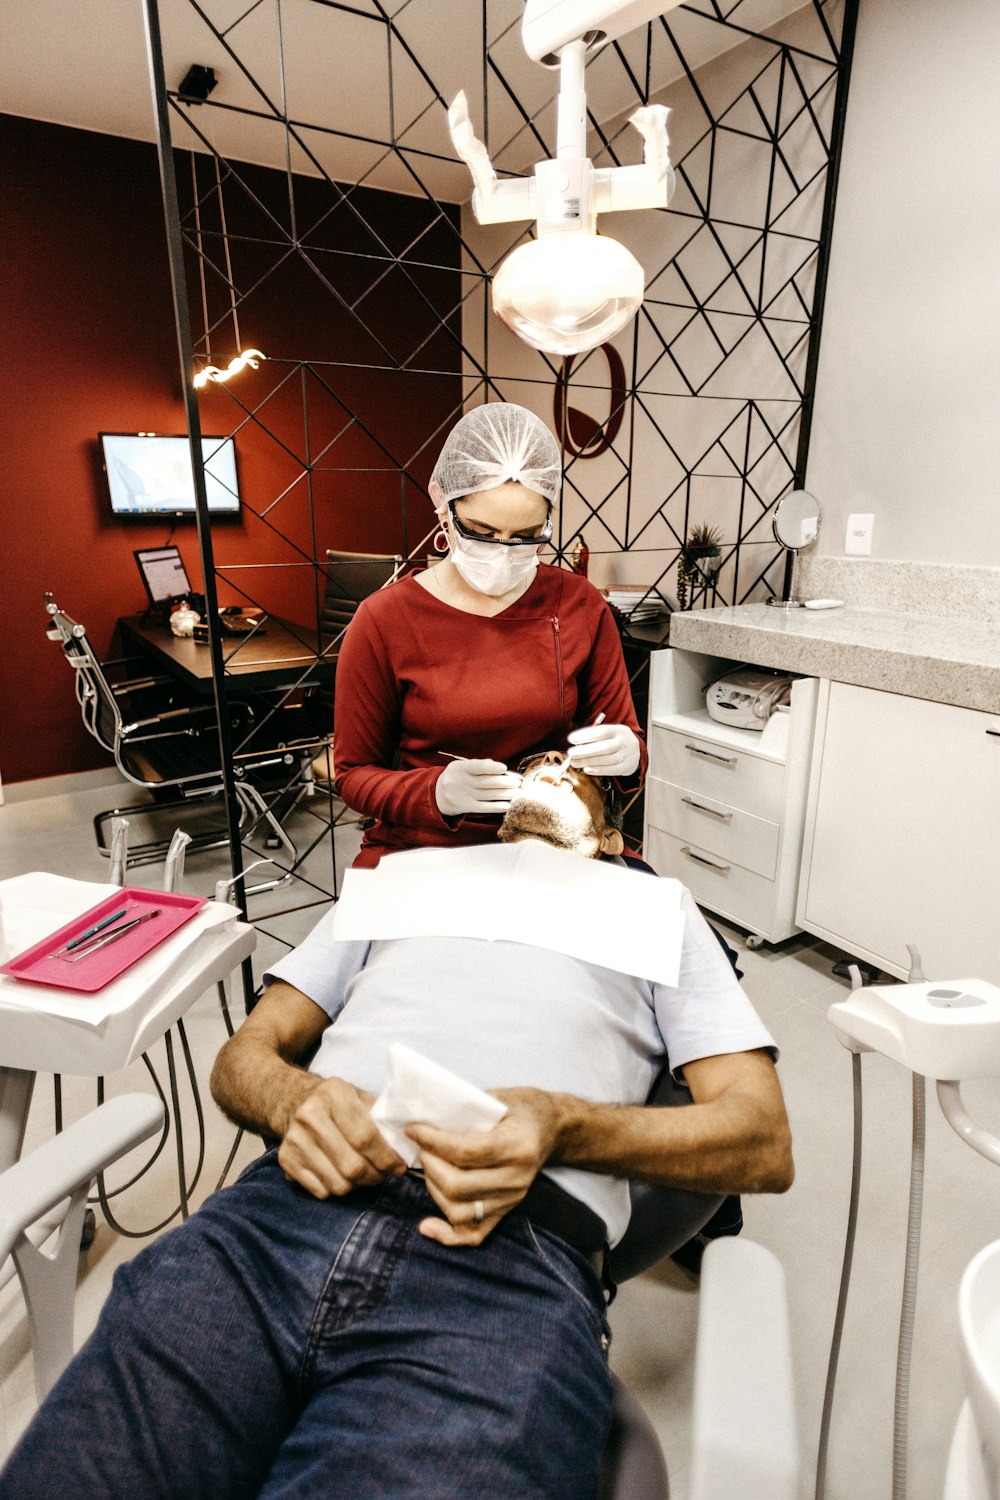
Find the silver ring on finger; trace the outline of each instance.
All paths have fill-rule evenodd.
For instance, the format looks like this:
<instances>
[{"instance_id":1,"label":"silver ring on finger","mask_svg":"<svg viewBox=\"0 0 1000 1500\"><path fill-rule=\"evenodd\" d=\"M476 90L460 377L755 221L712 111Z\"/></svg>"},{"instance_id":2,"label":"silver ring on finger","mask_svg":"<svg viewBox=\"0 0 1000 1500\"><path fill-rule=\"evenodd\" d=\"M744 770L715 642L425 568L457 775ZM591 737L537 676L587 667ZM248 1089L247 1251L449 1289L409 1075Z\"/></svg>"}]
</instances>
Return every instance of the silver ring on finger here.
<instances>
[{"instance_id":1,"label":"silver ring on finger","mask_svg":"<svg viewBox=\"0 0 1000 1500\"><path fill-rule=\"evenodd\" d=\"M482 1224L485 1215L484 1210L484 1204L482 1199L476 1199L474 1203L474 1221L476 1225Z\"/></svg>"}]
</instances>

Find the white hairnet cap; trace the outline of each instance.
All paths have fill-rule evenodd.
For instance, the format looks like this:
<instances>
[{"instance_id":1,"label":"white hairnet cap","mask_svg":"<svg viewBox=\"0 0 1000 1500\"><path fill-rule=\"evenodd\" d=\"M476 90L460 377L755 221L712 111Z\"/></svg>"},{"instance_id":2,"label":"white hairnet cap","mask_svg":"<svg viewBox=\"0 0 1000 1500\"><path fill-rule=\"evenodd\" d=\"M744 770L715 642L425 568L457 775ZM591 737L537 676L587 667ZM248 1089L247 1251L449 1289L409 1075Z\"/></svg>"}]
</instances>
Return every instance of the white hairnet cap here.
<instances>
[{"instance_id":1,"label":"white hairnet cap","mask_svg":"<svg viewBox=\"0 0 1000 1500\"><path fill-rule=\"evenodd\" d=\"M431 481L440 486L444 503L513 481L539 492L551 505L558 495L562 477L561 453L553 434L534 413L516 404L499 402L475 408L460 419L448 436L431 476Z\"/></svg>"}]
</instances>

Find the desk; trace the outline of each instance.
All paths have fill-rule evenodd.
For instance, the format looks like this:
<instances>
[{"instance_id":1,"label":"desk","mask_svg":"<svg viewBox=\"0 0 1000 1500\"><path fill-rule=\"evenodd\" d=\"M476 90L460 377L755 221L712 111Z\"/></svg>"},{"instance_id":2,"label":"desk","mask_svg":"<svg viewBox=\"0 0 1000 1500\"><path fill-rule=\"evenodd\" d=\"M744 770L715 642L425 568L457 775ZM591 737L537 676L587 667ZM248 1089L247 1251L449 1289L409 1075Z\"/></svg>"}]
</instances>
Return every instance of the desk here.
<instances>
[{"instance_id":1,"label":"desk","mask_svg":"<svg viewBox=\"0 0 1000 1500\"><path fill-rule=\"evenodd\" d=\"M336 671L336 647L323 654L332 639L310 628L268 616L264 634L223 638L226 676L242 689L276 691L304 682L331 683ZM140 615L118 619L124 651L137 650L151 657L192 691L207 696L213 691L210 646L171 634L169 627Z\"/></svg>"},{"instance_id":2,"label":"desk","mask_svg":"<svg viewBox=\"0 0 1000 1500\"><path fill-rule=\"evenodd\" d=\"M33 984L0 974L0 1171L20 1157L35 1078L38 1071L100 1077L120 1069L145 1052L210 986L224 979L255 949L256 934L235 908L208 901L187 924L102 990L90 995ZM78 881L38 872L0 882L7 947L12 955L21 951L117 890L115 886Z\"/></svg>"}]
</instances>

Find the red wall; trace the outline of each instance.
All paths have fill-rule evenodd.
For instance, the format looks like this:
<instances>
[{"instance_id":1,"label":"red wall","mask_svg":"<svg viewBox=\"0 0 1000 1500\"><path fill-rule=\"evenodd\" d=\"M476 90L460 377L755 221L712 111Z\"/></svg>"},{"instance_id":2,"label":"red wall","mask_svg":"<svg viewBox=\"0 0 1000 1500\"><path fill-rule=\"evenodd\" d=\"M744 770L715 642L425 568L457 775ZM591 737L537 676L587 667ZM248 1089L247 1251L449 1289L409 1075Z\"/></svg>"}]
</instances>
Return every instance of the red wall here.
<instances>
[{"instance_id":1,"label":"red wall","mask_svg":"<svg viewBox=\"0 0 1000 1500\"><path fill-rule=\"evenodd\" d=\"M44 633L43 593L50 592L70 615L86 624L99 654L109 653L117 616L138 612L145 601L131 551L166 542L169 525L114 522L108 517L95 440L99 430L183 432L184 421L156 156L151 145L0 115L0 179L5 183L4 326L0 337L3 586L0 668L0 772L7 783L109 765L108 757L83 730L67 666ZM264 276L239 313L243 347L260 346L270 359L231 391L216 387L201 400L204 432L235 432L244 516L213 531L216 566L269 563L279 567L226 572L237 587L219 590L222 603L247 595L276 613L307 621L314 603L314 560L327 547L393 551L418 541L433 519L420 490L460 396L457 341L442 324L458 304L457 241L450 218L419 200L355 189L344 201L326 184L296 179L298 224L314 268L262 242L276 237L256 201L288 216L285 178L263 169L241 168L225 190L235 281L241 288ZM419 291L384 259L420 237ZM173 533L194 579L200 572L194 524L182 522ZM213 336L212 357L223 366L235 351L227 320ZM312 506L301 464L307 453L303 387L312 455L331 445L311 474ZM221 281L209 273L210 316L225 312ZM423 342L416 365L433 373L418 375L397 368ZM181 193L190 190L190 156L178 156ZM401 468L406 471L408 537L402 535ZM194 260L188 270L196 313L200 296ZM207 239L207 254L220 264L219 244ZM314 361L315 373L300 371L301 360ZM383 278L369 297L364 292L376 275Z\"/></svg>"}]
</instances>

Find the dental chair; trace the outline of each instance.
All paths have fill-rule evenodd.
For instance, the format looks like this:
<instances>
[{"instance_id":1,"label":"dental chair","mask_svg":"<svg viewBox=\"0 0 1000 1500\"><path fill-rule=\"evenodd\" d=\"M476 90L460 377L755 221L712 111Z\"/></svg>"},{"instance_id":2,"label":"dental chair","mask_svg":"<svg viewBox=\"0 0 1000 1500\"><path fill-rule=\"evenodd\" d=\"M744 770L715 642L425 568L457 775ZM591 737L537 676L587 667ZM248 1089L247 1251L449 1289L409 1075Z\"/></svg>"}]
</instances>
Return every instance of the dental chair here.
<instances>
[{"instance_id":1,"label":"dental chair","mask_svg":"<svg viewBox=\"0 0 1000 1500\"><path fill-rule=\"evenodd\" d=\"M164 1111L160 1100L145 1094L125 1094L105 1103L0 1173L0 1287L16 1272L24 1294L31 1332L36 1394L40 1402L55 1383L73 1353L73 1311L82 1228L90 1187L99 1173L161 1129ZM20 1149L20 1142L10 1138L20 1111L14 1094L25 1087L25 1074L0 1069L0 1145L5 1155Z\"/></svg>"},{"instance_id":2,"label":"dental chair","mask_svg":"<svg viewBox=\"0 0 1000 1500\"><path fill-rule=\"evenodd\" d=\"M607 1273L616 1285L653 1267L693 1239L725 1201L722 1195L705 1194L630 1181L631 1215L627 1232L607 1257ZM669 1490L666 1462L653 1425L639 1403L617 1377L612 1375L613 1399L611 1426L603 1455L597 1500L668 1500ZM647 1101L647 1107L677 1107L691 1103L688 1091L674 1081L667 1066L662 1072ZM706 1490L704 1500L713 1493Z\"/></svg>"},{"instance_id":3,"label":"dental chair","mask_svg":"<svg viewBox=\"0 0 1000 1500\"><path fill-rule=\"evenodd\" d=\"M800 1500L800 1463L791 1356L789 1315L782 1268L770 1251L751 1242L726 1235L709 1241L702 1257L693 1403L689 1500ZM649 1269L692 1240L727 1200L717 1196L629 1181L632 1215L625 1235L608 1256L607 1268L615 1285ZM600 1471L597 1500L669 1500L670 1491L666 1461L652 1423L634 1395L612 1374L612 1417ZM676 1083L665 1066L647 1101L647 1107L675 1107L691 1103L688 1091Z\"/></svg>"}]
</instances>

